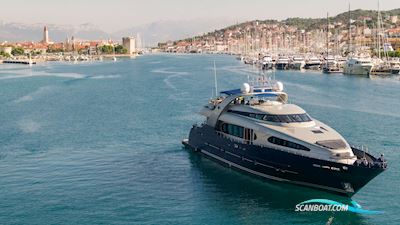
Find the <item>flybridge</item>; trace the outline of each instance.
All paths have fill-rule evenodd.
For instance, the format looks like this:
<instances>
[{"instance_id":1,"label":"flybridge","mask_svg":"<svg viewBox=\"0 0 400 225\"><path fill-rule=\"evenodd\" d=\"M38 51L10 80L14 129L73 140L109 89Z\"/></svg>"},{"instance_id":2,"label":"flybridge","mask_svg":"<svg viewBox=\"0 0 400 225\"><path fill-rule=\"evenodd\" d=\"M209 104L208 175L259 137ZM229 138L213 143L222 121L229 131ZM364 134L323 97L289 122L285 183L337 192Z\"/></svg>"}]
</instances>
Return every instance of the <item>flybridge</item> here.
<instances>
[{"instance_id":1,"label":"flybridge","mask_svg":"<svg viewBox=\"0 0 400 225\"><path fill-rule=\"evenodd\" d=\"M250 95L255 95L259 96L272 97L277 96L283 93L279 92L275 92L271 89L268 89L256 90L252 92L248 93L244 93L240 90L242 89L232 89L234 90L229 90L220 92L221 94L232 95L237 95L241 94Z\"/></svg>"},{"instance_id":2,"label":"flybridge","mask_svg":"<svg viewBox=\"0 0 400 225\"><path fill-rule=\"evenodd\" d=\"M281 91L283 91L283 84L280 82L276 82L273 86L269 83L263 83L263 85L253 86L247 83L244 83L240 89L234 89L220 92L220 94L224 94L229 96L234 95L251 95L261 97L274 97L283 95L287 94Z\"/></svg>"}]
</instances>

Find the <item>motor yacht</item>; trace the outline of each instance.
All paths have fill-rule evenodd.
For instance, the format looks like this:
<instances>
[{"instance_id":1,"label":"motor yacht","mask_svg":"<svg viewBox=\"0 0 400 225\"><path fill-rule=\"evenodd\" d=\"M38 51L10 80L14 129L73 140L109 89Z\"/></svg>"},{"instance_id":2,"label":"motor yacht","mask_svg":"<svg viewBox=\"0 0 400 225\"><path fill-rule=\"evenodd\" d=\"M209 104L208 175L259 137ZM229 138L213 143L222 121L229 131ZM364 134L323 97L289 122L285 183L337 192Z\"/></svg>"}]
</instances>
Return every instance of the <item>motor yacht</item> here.
<instances>
[{"instance_id":1,"label":"motor yacht","mask_svg":"<svg viewBox=\"0 0 400 225\"><path fill-rule=\"evenodd\" d=\"M371 180L387 168L387 162L382 155L378 158L361 148L352 147L337 131L309 115L305 110L297 105L288 103L288 95L283 90L283 83L263 79L256 82L244 83L241 88L221 92L221 96L215 98L202 108L200 114L207 118L202 125L193 125L189 134L189 138L182 141L184 146L228 166L262 178L325 190L343 195L352 196Z\"/></svg>"},{"instance_id":2,"label":"motor yacht","mask_svg":"<svg viewBox=\"0 0 400 225\"><path fill-rule=\"evenodd\" d=\"M349 58L346 62L343 69L343 74L354 75L364 75L369 76L371 73L373 66L373 64L370 59L366 58L359 58L351 57L353 58Z\"/></svg>"},{"instance_id":3,"label":"motor yacht","mask_svg":"<svg viewBox=\"0 0 400 225\"><path fill-rule=\"evenodd\" d=\"M307 69L313 70L317 70L321 69L321 60L319 58L315 57L310 57L306 62L304 68Z\"/></svg>"},{"instance_id":4,"label":"motor yacht","mask_svg":"<svg viewBox=\"0 0 400 225\"><path fill-rule=\"evenodd\" d=\"M261 61L261 65L263 70L268 70L273 69L274 64L273 60L271 56L264 56Z\"/></svg>"},{"instance_id":5,"label":"motor yacht","mask_svg":"<svg viewBox=\"0 0 400 225\"><path fill-rule=\"evenodd\" d=\"M281 58L280 56L276 62L276 69L279 70L285 70L289 69L289 58L287 57L281 56Z\"/></svg>"},{"instance_id":6,"label":"motor yacht","mask_svg":"<svg viewBox=\"0 0 400 225\"><path fill-rule=\"evenodd\" d=\"M305 60L301 57L293 57L292 61L290 63L290 69L296 70L300 70L304 68L305 64Z\"/></svg>"}]
</instances>

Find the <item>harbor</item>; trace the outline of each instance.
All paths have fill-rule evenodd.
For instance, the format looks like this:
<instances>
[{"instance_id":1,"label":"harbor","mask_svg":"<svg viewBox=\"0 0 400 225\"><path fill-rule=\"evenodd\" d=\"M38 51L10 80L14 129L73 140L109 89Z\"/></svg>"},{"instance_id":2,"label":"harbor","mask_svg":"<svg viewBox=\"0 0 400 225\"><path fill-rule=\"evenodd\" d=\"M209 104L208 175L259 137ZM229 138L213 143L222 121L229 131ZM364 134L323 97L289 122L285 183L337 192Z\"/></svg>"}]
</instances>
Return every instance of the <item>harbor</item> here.
<instances>
[{"instance_id":1,"label":"harbor","mask_svg":"<svg viewBox=\"0 0 400 225\"><path fill-rule=\"evenodd\" d=\"M343 202L347 199L322 191L260 180L221 165L184 149L179 141L187 137L191 124L201 123L202 119L197 113L210 98L214 89L213 61L217 67L218 90L229 90L259 74L259 70L243 64L232 56L224 55L159 54L140 57L134 60L124 58L115 62L110 61L76 64L51 62L30 67L5 63L0 73L1 103L0 156L2 201L0 221L12 220L19 224L52 222L59 223L66 221L83 224L104 223L127 223L131 220L143 225L150 217L154 223L213 224L218 217L221 223L241 224L245 221L250 224L265 223L293 224L300 220L306 220L308 224L324 224L332 213L295 213L293 208L295 204L310 198L327 198ZM344 136L351 145L363 146L373 155L384 153L390 165L389 169L373 180L351 198L368 208L385 211L385 215L362 216L345 213L335 213L335 224L390 224L396 220L398 212L396 197L388 195L388 190L394 190L400 185L398 177L400 155L395 152L400 146L398 137L399 131L400 90L398 77L366 79L354 76L335 76L306 71L286 70L274 70L276 80L284 82L284 91L290 95L290 102L300 106L313 116L329 124ZM247 213L243 220L242 208L237 205L245 205ZM31 205L30 210L18 210L23 206ZM140 106L143 110L129 110Z\"/></svg>"},{"instance_id":2,"label":"harbor","mask_svg":"<svg viewBox=\"0 0 400 225\"><path fill-rule=\"evenodd\" d=\"M178 0L162 1L79 1L15 1L4 2L0 24L0 224L62 224L217 225L268 224L351 225L399 224L400 198L396 193L400 184L400 112L400 0L354 1L345 2L309 0L305 1L193 1L188 4Z\"/></svg>"},{"instance_id":3,"label":"harbor","mask_svg":"<svg viewBox=\"0 0 400 225\"><path fill-rule=\"evenodd\" d=\"M162 43L158 45L163 52L174 53L203 54L223 54L234 55L245 64L252 65L264 70L276 69L281 70L310 70L319 71L330 74L338 73L367 76L373 75L382 76L398 75L400 71L400 30L396 25L398 18L395 10L382 12L378 6L377 11L351 10L350 5L348 11L335 16L327 15L325 19L305 19L297 18L296 23L289 19L280 21L268 20L254 20L235 25L200 36ZM312 24L307 27L308 22Z\"/></svg>"}]
</instances>

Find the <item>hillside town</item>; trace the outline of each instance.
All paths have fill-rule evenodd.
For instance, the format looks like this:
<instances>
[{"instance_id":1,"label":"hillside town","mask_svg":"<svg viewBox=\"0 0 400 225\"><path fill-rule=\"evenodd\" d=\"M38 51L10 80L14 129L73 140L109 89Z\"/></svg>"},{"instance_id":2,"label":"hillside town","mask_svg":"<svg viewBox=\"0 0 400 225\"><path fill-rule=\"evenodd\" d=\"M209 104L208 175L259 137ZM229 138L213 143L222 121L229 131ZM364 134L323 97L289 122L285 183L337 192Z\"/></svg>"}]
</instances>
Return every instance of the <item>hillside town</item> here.
<instances>
[{"instance_id":1,"label":"hillside town","mask_svg":"<svg viewBox=\"0 0 400 225\"><path fill-rule=\"evenodd\" d=\"M235 25L199 36L175 41L169 41L158 45L162 51L172 53L220 53L237 55L240 60L247 64L256 65L263 69L306 69L321 70L327 73L339 73L365 75L379 75L398 74L400 70L400 8L388 11L356 10L348 11L333 17L326 16L326 18L316 19L290 18L282 21L272 20L256 20Z\"/></svg>"},{"instance_id":2,"label":"hillside town","mask_svg":"<svg viewBox=\"0 0 400 225\"><path fill-rule=\"evenodd\" d=\"M377 39L384 39L384 47L389 51L400 48L400 15L394 15L386 14L379 22L377 17L367 16L356 12L363 10L358 10L347 13L347 12L334 17L319 19L307 19L293 18L282 21L272 20L257 20L234 25L226 28L191 38L175 41L170 41L163 43L159 43L159 47L166 52L190 53L211 52L225 52L247 54L254 52L274 52L285 53L289 52L306 53L318 53L326 51L327 36L330 51L339 54L347 54L349 50L349 39L352 43L352 48L367 47L371 50L377 49ZM346 15L350 15L351 19L346 22ZM351 14L361 14L357 18ZM307 23L312 23L308 27ZM392 12L397 13L398 10ZM331 21L327 27L329 20Z\"/></svg>"}]
</instances>

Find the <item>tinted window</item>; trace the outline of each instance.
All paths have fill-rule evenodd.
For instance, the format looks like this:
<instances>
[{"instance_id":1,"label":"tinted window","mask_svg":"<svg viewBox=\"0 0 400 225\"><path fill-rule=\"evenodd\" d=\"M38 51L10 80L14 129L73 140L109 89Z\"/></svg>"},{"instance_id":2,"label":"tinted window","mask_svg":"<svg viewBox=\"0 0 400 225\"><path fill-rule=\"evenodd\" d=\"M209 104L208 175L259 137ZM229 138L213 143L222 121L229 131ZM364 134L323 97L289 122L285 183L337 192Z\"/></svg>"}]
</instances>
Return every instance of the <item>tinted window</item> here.
<instances>
[{"instance_id":1,"label":"tinted window","mask_svg":"<svg viewBox=\"0 0 400 225\"><path fill-rule=\"evenodd\" d=\"M310 151L310 149L302 145L289 141L279 138L271 136L271 137L268 138L268 142L278 145L290 148L301 150Z\"/></svg>"},{"instance_id":2,"label":"tinted window","mask_svg":"<svg viewBox=\"0 0 400 225\"><path fill-rule=\"evenodd\" d=\"M220 127L221 131L228 134L238 137L243 138L244 136L244 128L240 126L235 125L226 123L223 123Z\"/></svg>"},{"instance_id":3,"label":"tinted window","mask_svg":"<svg viewBox=\"0 0 400 225\"><path fill-rule=\"evenodd\" d=\"M272 122L288 123L299 122L308 122L313 120L306 113L302 114L297 114L279 115L259 114L244 112L239 111L229 110L229 112L257 119Z\"/></svg>"}]
</instances>

